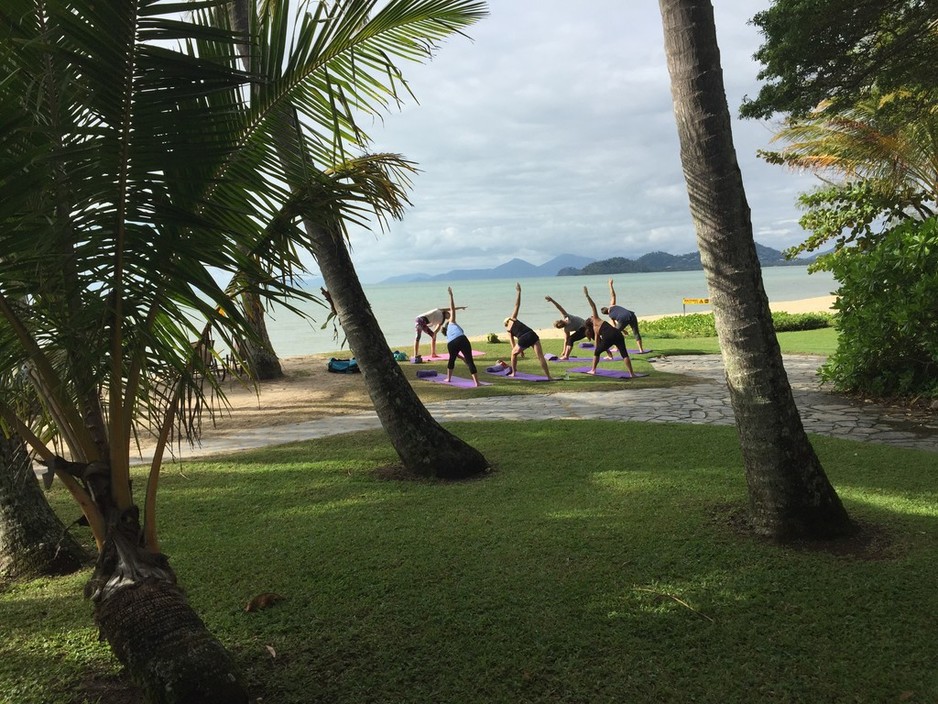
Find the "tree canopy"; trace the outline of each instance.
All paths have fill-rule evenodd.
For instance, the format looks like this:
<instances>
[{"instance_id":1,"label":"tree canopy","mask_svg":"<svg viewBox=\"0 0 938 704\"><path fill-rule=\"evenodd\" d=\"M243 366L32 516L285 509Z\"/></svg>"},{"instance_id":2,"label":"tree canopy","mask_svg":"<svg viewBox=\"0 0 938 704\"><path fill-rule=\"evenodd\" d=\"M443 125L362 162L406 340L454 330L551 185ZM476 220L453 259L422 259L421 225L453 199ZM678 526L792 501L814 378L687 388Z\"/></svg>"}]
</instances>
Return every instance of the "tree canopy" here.
<instances>
[{"instance_id":1,"label":"tree canopy","mask_svg":"<svg viewBox=\"0 0 938 704\"><path fill-rule=\"evenodd\" d=\"M758 77L765 82L755 98L744 100L740 112L743 117L767 118L776 113L789 113L795 116L805 116L825 99L840 104L851 104L875 86L887 91L900 86L930 93L938 90L938 71L934 59L938 51L938 4L931 0L775 0L770 8L755 15L752 21L766 38L754 57L763 64Z\"/></svg>"}]
</instances>

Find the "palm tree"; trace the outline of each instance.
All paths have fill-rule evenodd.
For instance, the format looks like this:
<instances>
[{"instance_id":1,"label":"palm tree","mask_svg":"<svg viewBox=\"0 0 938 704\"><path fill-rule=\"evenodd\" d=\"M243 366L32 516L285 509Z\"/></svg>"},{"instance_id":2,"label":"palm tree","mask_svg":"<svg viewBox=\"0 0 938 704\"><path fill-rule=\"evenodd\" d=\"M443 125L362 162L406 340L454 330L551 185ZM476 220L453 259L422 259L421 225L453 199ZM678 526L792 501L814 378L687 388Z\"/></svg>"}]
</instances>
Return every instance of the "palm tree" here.
<instances>
[{"instance_id":1,"label":"palm tree","mask_svg":"<svg viewBox=\"0 0 938 704\"><path fill-rule=\"evenodd\" d=\"M938 117L928 96L902 92L885 95L875 92L850 107L837 110L826 103L805 118L788 118L772 139L787 143L779 152L759 152L769 162L815 173L827 185L800 198L807 211L801 225L811 233L804 243L792 248L791 253L816 250L832 239L836 239L835 250L852 241L863 248L875 245L877 238L872 229L876 223L926 219L934 215L938 204Z\"/></svg>"},{"instance_id":2,"label":"palm tree","mask_svg":"<svg viewBox=\"0 0 938 704\"><path fill-rule=\"evenodd\" d=\"M99 556L86 590L103 636L152 701L243 702L248 698L229 655L189 606L159 545L156 504L162 455L174 432L193 435L213 381L204 354L216 334L229 344L254 339L248 320L230 301L246 291L290 306L288 297L308 295L292 286L291 274L302 269L298 251L311 246L296 222L303 216L321 219L334 232L364 204L383 206L384 192L358 193L381 182L333 167L350 161L347 150L361 144L353 112L394 94L399 75L392 59L425 56L436 41L478 18L482 4L457 0L393 0L377 13L375 0L313 3L311 14L279 2L285 62L254 73L237 69L239 37L216 23L224 1L201 3L191 15L180 18L175 0L137 0L113 3L90 0L6 0L0 8L0 253L0 417L8 432L19 434L76 499L96 539ZM302 149L290 155L289 171L305 175L301 185L285 184L277 138L289 107L311 131ZM131 482L130 447L140 427L157 435L156 451L144 481ZM13 384L26 373L32 384ZM42 414L18 412L38 406ZM133 489L146 487L138 502Z\"/></svg>"},{"instance_id":3,"label":"palm tree","mask_svg":"<svg viewBox=\"0 0 938 704\"><path fill-rule=\"evenodd\" d=\"M938 116L931 101L923 106L916 95L896 93L885 95L875 92L848 108L836 111L826 103L807 117L798 119L789 118L772 140L788 143L779 153L769 155L794 168L809 170L821 176L830 176L839 181L867 180L875 182L895 193L909 190L926 194L933 203L938 202Z\"/></svg>"},{"instance_id":4,"label":"palm tree","mask_svg":"<svg viewBox=\"0 0 938 704\"><path fill-rule=\"evenodd\" d=\"M778 539L836 537L852 530L852 526L805 433L783 365L762 280L753 237L749 209L734 149L711 2L707 0L659 0L684 172L702 262L708 283L743 457L749 493L751 522L756 533Z\"/></svg>"},{"instance_id":5,"label":"palm tree","mask_svg":"<svg viewBox=\"0 0 938 704\"><path fill-rule=\"evenodd\" d=\"M320 190L318 211L304 213L303 222L308 246L319 266L339 321L362 371L365 383L379 418L407 471L420 476L447 479L461 479L484 472L489 465L481 453L444 429L425 408L395 360L361 286L347 247L346 219L358 215L333 207L348 202L337 189L347 188L344 184L353 183L362 206L370 210L382 224L386 217L400 217L407 202L404 191L411 165L396 155L373 155L336 164L321 174L305 172L300 166L315 163L315 155L309 153L310 142L293 109L285 109L276 139L284 177L293 187L314 182ZM255 0L233 0L229 7L232 25L245 36L254 36L259 42L253 49L244 45L242 51L245 68L254 74L278 68L278 62L269 58L263 66L257 58L281 55L286 50L279 38L282 21L276 8L265 4L261 9ZM366 145L367 137L359 130L357 141ZM296 154L307 155L302 165L295 162ZM277 75L268 75L266 83L277 84ZM369 26L363 17L358 32ZM454 26L455 16L442 26ZM421 57L419 46L410 49ZM388 21L379 15L373 22ZM257 29L249 31L252 20Z\"/></svg>"},{"instance_id":6,"label":"palm tree","mask_svg":"<svg viewBox=\"0 0 938 704\"><path fill-rule=\"evenodd\" d=\"M0 579L13 579L73 573L88 563L89 556L67 530L46 500L36 479L26 445L18 435L7 437L0 431Z\"/></svg>"}]
</instances>

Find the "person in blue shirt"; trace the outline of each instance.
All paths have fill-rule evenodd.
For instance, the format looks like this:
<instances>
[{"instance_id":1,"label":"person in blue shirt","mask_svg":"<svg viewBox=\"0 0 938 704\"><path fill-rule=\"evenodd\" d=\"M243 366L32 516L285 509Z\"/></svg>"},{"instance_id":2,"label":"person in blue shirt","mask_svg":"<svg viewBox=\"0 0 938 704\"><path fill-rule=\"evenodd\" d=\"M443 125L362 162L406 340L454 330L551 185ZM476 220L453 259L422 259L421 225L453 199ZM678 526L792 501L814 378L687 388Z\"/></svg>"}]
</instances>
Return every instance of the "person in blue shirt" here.
<instances>
[{"instance_id":1,"label":"person in blue shirt","mask_svg":"<svg viewBox=\"0 0 938 704\"><path fill-rule=\"evenodd\" d=\"M449 358L447 366L446 382L451 381L456 358L461 355L469 370L475 386L479 386L477 370L473 357L471 344L463 329L456 323L456 315L457 307L455 306L452 288L448 286L449 301L448 322L445 328Z\"/></svg>"},{"instance_id":2,"label":"person in blue shirt","mask_svg":"<svg viewBox=\"0 0 938 704\"><path fill-rule=\"evenodd\" d=\"M616 304L616 295L612 279L609 279L610 297L610 306L599 309L604 315L608 315L613 322L617 330L623 331L626 326L630 327L634 335L640 353L644 352L637 316L634 312Z\"/></svg>"}]
</instances>

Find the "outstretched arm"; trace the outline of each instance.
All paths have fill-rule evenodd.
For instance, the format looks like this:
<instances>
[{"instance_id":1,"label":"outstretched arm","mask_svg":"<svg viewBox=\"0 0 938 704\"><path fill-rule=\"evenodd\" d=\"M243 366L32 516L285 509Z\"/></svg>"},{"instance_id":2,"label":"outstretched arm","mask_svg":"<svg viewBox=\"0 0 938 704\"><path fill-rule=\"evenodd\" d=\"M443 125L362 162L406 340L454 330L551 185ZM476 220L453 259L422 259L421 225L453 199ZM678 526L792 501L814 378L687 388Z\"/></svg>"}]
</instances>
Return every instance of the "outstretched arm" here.
<instances>
[{"instance_id":1,"label":"outstretched arm","mask_svg":"<svg viewBox=\"0 0 938 704\"><path fill-rule=\"evenodd\" d=\"M451 287L448 287L449 301L449 322L456 322L456 312L457 308L454 303L453 291Z\"/></svg>"},{"instance_id":2,"label":"outstretched arm","mask_svg":"<svg viewBox=\"0 0 938 704\"><path fill-rule=\"evenodd\" d=\"M589 295L588 288L584 285L584 292L586 296L588 302L590 306L593 318L598 320L599 318L598 310L594 301Z\"/></svg>"},{"instance_id":3,"label":"outstretched arm","mask_svg":"<svg viewBox=\"0 0 938 704\"><path fill-rule=\"evenodd\" d=\"M516 299L514 309L510 317L516 320L520 311L521 299L521 288L520 283L516 283Z\"/></svg>"},{"instance_id":4,"label":"outstretched arm","mask_svg":"<svg viewBox=\"0 0 938 704\"><path fill-rule=\"evenodd\" d=\"M609 280L610 296L610 307L616 305L616 295L612 279Z\"/></svg>"},{"instance_id":5,"label":"outstretched arm","mask_svg":"<svg viewBox=\"0 0 938 704\"><path fill-rule=\"evenodd\" d=\"M562 316L568 317L568 314L563 307L550 296L545 296L545 300L550 302L558 309Z\"/></svg>"}]
</instances>

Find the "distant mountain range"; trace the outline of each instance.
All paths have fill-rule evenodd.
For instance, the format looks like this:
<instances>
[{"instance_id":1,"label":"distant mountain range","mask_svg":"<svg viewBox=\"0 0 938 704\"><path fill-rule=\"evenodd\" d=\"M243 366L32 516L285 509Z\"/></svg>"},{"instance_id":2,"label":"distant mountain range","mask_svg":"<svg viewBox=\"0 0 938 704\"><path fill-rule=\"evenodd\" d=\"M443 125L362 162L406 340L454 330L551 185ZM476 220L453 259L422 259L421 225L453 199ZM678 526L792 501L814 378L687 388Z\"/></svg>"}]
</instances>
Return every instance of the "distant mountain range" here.
<instances>
[{"instance_id":1,"label":"distant mountain range","mask_svg":"<svg viewBox=\"0 0 938 704\"><path fill-rule=\"evenodd\" d=\"M406 283L424 281L448 281L494 279L514 279L553 276L601 275L631 273L643 273L673 271L693 271L702 269L699 252L694 252L682 255L674 255L659 251L646 254L634 260L621 257L598 260L571 254L562 254L539 266L534 265L522 259L516 258L490 269L459 269L435 275L416 273L396 276L385 279L380 283ZM762 267L781 266L805 266L813 262L816 256L788 260L781 251L756 243L757 255Z\"/></svg>"},{"instance_id":2,"label":"distant mountain range","mask_svg":"<svg viewBox=\"0 0 938 704\"><path fill-rule=\"evenodd\" d=\"M699 251L681 255L674 255L659 251L643 255L635 260L618 257L595 261L581 267L567 267L558 272L558 276L597 275L604 275L628 273L643 273L673 271L693 271L702 269ZM762 267L781 266L805 266L813 262L816 257L788 260L781 251L755 243L757 255Z\"/></svg>"},{"instance_id":3,"label":"distant mountain range","mask_svg":"<svg viewBox=\"0 0 938 704\"><path fill-rule=\"evenodd\" d=\"M544 277L558 275L561 270L574 270L586 266L595 261L594 259L570 254L562 254L539 266L534 265L517 257L492 269L465 269L453 270L446 273L430 275L421 273L408 274L396 276L384 280L380 283L406 283L424 281L448 281L469 280Z\"/></svg>"}]
</instances>

